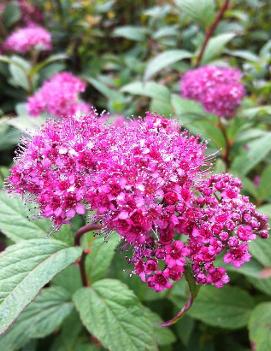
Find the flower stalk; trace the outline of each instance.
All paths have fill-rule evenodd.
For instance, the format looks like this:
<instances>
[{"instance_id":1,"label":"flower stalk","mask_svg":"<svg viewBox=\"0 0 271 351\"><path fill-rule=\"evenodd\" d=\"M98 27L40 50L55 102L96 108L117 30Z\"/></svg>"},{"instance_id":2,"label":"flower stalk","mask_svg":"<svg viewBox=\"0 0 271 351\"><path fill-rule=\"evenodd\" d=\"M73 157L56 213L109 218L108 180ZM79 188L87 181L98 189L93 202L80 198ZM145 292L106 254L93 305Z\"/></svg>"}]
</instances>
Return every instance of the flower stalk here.
<instances>
[{"instance_id":1,"label":"flower stalk","mask_svg":"<svg viewBox=\"0 0 271 351\"><path fill-rule=\"evenodd\" d=\"M161 324L161 327L168 327L174 324L181 319L192 306L195 299L196 298L200 288L200 286L196 284L191 265L187 265L186 267L185 274L185 278L187 282L189 290L189 293L188 298L186 302L178 313L171 319Z\"/></svg>"},{"instance_id":2,"label":"flower stalk","mask_svg":"<svg viewBox=\"0 0 271 351\"><path fill-rule=\"evenodd\" d=\"M212 23L209 27L206 32L204 41L199 53L196 59L195 66L199 66L201 62L205 51L207 47L208 43L216 29L218 25L222 19L224 15L230 4L230 0L226 0L220 9L217 15Z\"/></svg>"},{"instance_id":3,"label":"flower stalk","mask_svg":"<svg viewBox=\"0 0 271 351\"><path fill-rule=\"evenodd\" d=\"M75 246L80 246L81 240L84 234L94 230L100 230L101 228L101 226L97 224L90 223L83 226L76 232L75 236L75 240L74 242ZM90 286L87 276L85 264L86 257L88 253L87 250L84 250L80 258L79 262L79 266L81 278L82 283L84 287L86 287Z\"/></svg>"}]
</instances>

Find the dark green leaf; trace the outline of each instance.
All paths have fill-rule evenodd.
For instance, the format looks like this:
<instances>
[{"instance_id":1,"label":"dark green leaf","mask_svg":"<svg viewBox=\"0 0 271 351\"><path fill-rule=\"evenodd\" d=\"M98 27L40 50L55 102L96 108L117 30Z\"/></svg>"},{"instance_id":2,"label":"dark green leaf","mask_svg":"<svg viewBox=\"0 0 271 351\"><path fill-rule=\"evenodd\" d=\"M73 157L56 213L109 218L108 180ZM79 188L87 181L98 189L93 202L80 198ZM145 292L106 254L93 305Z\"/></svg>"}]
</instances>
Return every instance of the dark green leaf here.
<instances>
[{"instance_id":1,"label":"dark green leaf","mask_svg":"<svg viewBox=\"0 0 271 351\"><path fill-rule=\"evenodd\" d=\"M220 289L214 287L206 286L207 287L202 287L189 313L193 317L202 321L207 324L218 327L229 329L238 329L245 326L247 323L254 304L253 300L247 292L239 288L235 287L226 286Z\"/></svg>"},{"instance_id":2,"label":"dark green leaf","mask_svg":"<svg viewBox=\"0 0 271 351\"><path fill-rule=\"evenodd\" d=\"M270 301L265 303L260 303L253 311L250 318L249 323L249 335L250 339L254 346L255 351L270 351L271 347L271 327L270 323L271 317L271 305Z\"/></svg>"}]
</instances>

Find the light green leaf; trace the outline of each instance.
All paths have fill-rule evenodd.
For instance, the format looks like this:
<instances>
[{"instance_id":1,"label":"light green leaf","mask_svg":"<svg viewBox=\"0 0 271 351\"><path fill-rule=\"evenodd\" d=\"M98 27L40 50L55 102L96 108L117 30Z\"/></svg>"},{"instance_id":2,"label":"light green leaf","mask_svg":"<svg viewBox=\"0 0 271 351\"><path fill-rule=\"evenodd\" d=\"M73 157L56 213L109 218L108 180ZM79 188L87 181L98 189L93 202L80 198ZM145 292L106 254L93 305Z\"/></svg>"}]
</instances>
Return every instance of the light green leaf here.
<instances>
[{"instance_id":1,"label":"light green leaf","mask_svg":"<svg viewBox=\"0 0 271 351\"><path fill-rule=\"evenodd\" d=\"M105 277L110 266L117 247L120 241L119 236L115 233L110 235L108 242L102 237L98 237L94 238L92 242L90 248L91 253L87 255L86 262L86 270L91 282L92 283Z\"/></svg>"},{"instance_id":2,"label":"light green leaf","mask_svg":"<svg viewBox=\"0 0 271 351\"><path fill-rule=\"evenodd\" d=\"M159 99L159 96L158 98L152 99L150 106L150 108L149 108L151 112L157 113L168 117L172 115L173 111L170 102L170 100L166 101Z\"/></svg>"},{"instance_id":3,"label":"light green leaf","mask_svg":"<svg viewBox=\"0 0 271 351\"><path fill-rule=\"evenodd\" d=\"M35 239L20 242L15 245L9 246L5 251L0 254L0 335L4 333L17 318L25 308L36 296L42 287L46 284L58 273L75 261L81 254L82 250L78 247L69 247L62 242L52 239Z\"/></svg>"},{"instance_id":4,"label":"light green leaf","mask_svg":"<svg viewBox=\"0 0 271 351\"><path fill-rule=\"evenodd\" d=\"M8 124L26 133L31 135L33 132L41 128L41 127L44 123L46 119L43 117L34 118L27 115L20 115L20 116L13 118L8 121Z\"/></svg>"},{"instance_id":5,"label":"light green leaf","mask_svg":"<svg viewBox=\"0 0 271 351\"><path fill-rule=\"evenodd\" d=\"M228 42L232 40L235 36L237 34L233 33L224 33L216 36L210 39L208 43L205 51L202 58L202 64L204 64L208 63L219 56L223 51Z\"/></svg>"},{"instance_id":6,"label":"light green leaf","mask_svg":"<svg viewBox=\"0 0 271 351\"><path fill-rule=\"evenodd\" d=\"M59 287L50 287L52 288L43 289L33 302L25 309L16 322L4 336L0 337L0 350L10 351L21 348L30 338L42 338L52 333L60 326L63 321L72 311L73 305L69 299L70 295L63 289Z\"/></svg>"},{"instance_id":7,"label":"light green leaf","mask_svg":"<svg viewBox=\"0 0 271 351\"><path fill-rule=\"evenodd\" d=\"M204 27L206 27L213 21L215 14L215 4L213 0L175 0L176 3L183 12Z\"/></svg>"},{"instance_id":8,"label":"light green leaf","mask_svg":"<svg viewBox=\"0 0 271 351\"><path fill-rule=\"evenodd\" d=\"M171 98L171 102L175 112L178 117L180 117L180 118L182 122L182 118L196 119L200 119L205 117L207 114L199 103L196 102L188 99L185 99L176 94L172 94Z\"/></svg>"},{"instance_id":9,"label":"light green leaf","mask_svg":"<svg viewBox=\"0 0 271 351\"><path fill-rule=\"evenodd\" d=\"M31 67L28 61L25 60L18 56L13 55L10 60L9 69L12 77L12 81L15 86L18 86L23 88L24 90L28 91L31 89L31 85L30 79L28 76Z\"/></svg>"},{"instance_id":10,"label":"light green leaf","mask_svg":"<svg viewBox=\"0 0 271 351\"><path fill-rule=\"evenodd\" d=\"M168 101L170 97L170 93L168 89L163 85L152 81L146 82L147 83L137 81L126 85L121 88L121 92L124 92L136 95L146 96L152 98L159 98L159 100L162 100L166 102Z\"/></svg>"},{"instance_id":11,"label":"light green leaf","mask_svg":"<svg viewBox=\"0 0 271 351\"><path fill-rule=\"evenodd\" d=\"M271 185L270 187L271 179L271 165L270 165L266 167L262 173L260 179L260 183L258 189L258 193L259 197L261 200L265 200L269 198L271 195Z\"/></svg>"},{"instance_id":12,"label":"light green leaf","mask_svg":"<svg viewBox=\"0 0 271 351\"><path fill-rule=\"evenodd\" d=\"M262 106L252 107L240 110L240 116L244 118L251 119L253 119L257 117L263 117L267 116L271 114L271 105L264 105Z\"/></svg>"},{"instance_id":13,"label":"light green leaf","mask_svg":"<svg viewBox=\"0 0 271 351\"><path fill-rule=\"evenodd\" d=\"M258 305L253 311L250 318L249 323L249 336L251 341L255 346L255 351L269 351L271 348L271 335L270 331L271 309L271 302L265 302Z\"/></svg>"},{"instance_id":14,"label":"light green leaf","mask_svg":"<svg viewBox=\"0 0 271 351\"><path fill-rule=\"evenodd\" d=\"M30 221L29 216L30 213L26 206L20 198L16 196L8 194L2 191L0 193L0 228L3 233L15 242L28 239L32 239L40 237L44 237L48 236L51 230L49 222L45 220L40 220Z\"/></svg>"},{"instance_id":15,"label":"light green leaf","mask_svg":"<svg viewBox=\"0 0 271 351\"><path fill-rule=\"evenodd\" d=\"M214 326L229 329L238 329L245 326L247 323L254 304L253 300L247 292L239 288L235 287L226 286L220 289L214 287L206 286L207 287L202 287L189 313L194 318L199 319L205 323Z\"/></svg>"},{"instance_id":16,"label":"light green leaf","mask_svg":"<svg viewBox=\"0 0 271 351\"><path fill-rule=\"evenodd\" d=\"M248 277L248 281L257 289L265 294L270 296L271 294L271 278L258 278ZM268 273L270 277L270 273L271 269L270 268L266 268L270 271Z\"/></svg>"},{"instance_id":17,"label":"light green leaf","mask_svg":"<svg viewBox=\"0 0 271 351\"><path fill-rule=\"evenodd\" d=\"M103 345L111 351L144 351L149 349L154 342L153 337L152 323L146 317L143 309L134 293L125 285L117 280L109 279L105 279L94 283L91 288L82 288L76 292L73 299L76 307L80 315L81 320L90 333L94 335Z\"/></svg>"},{"instance_id":18,"label":"light green leaf","mask_svg":"<svg viewBox=\"0 0 271 351\"><path fill-rule=\"evenodd\" d=\"M232 171L241 176L244 176L266 157L271 150L271 133L267 133L262 137L257 139L250 142L248 146L249 147L248 151L245 151L240 155L236 157L232 165Z\"/></svg>"},{"instance_id":19,"label":"light green leaf","mask_svg":"<svg viewBox=\"0 0 271 351\"><path fill-rule=\"evenodd\" d=\"M159 55L150 60L148 64L147 65L144 76L144 79L147 80L149 79L157 73L158 73L163 69L180 60L192 57L192 55L190 52L183 50L169 50L159 54Z\"/></svg>"},{"instance_id":20,"label":"light green leaf","mask_svg":"<svg viewBox=\"0 0 271 351\"><path fill-rule=\"evenodd\" d=\"M147 34L146 28L138 26L122 26L117 28L116 28L113 33L113 36L118 37L122 37L131 40L137 41L141 41L145 39L146 37L146 32Z\"/></svg>"},{"instance_id":21,"label":"light green leaf","mask_svg":"<svg viewBox=\"0 0 271 351\"><path fill-rule=\"evenodd\" d=\"M253 255L262 265L266 267L270 267L271 265L271 238L266 239L264 240L260 238L255 239L257 240L251 242L249 246L250 246L250 251Z\"/></svg>"}]
</instances>

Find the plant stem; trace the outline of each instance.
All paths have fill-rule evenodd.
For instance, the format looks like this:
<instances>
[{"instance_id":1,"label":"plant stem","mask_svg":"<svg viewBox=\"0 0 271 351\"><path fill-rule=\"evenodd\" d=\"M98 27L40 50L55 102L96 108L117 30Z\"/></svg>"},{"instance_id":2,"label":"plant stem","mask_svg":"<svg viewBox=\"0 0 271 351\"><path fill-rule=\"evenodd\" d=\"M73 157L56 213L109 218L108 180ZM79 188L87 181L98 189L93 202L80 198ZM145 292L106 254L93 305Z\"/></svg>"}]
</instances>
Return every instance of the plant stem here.
<instances>
[{"instance_id":1,"label":"plant stem","mask_svg":"<svg viewBox=\"0 0 271 351\"><path fill-rule=\"evenodd\" d=\"M160 327L168 327L174 324L185 315L186 312L191 308L194 301L199 291L200 286L196 284L194 276L192 270L191 265L187 265L186 267L185 274L185 278L188 284L189 290L189 294L188 298L186 302L182 308L173 318L168 321L162 323Z\"/></svg>"},{"instance_id":2,"label":"plant stem","mask_svg":"<svg viewBox=\"0 0 271 351\"><path fill-rule=\"evenodd\" d=\"M225 141L225 149L222 155L222 157L225 163L226 169L227 170L229 170L230 166L230 153L232 145L232 144L228 137L226 128L222 121L220 117L218 117L218 126L222 133L224 137Z\"/></svg>"},{"instance_id":3,"label":"plant stem","mask_svg":"<svg viewBox=\"0 0 271 351\"><path fill-rule=\"evenodd\" d=\"M225 12L228 8L230 3L230 0L225 0L224 4L221 7L217 15L212 23L206 31L204 41L198 56L197 57L195 64L197 66L200 64L207 46L209 41L216 29L221 20L222 19Z\"/></svg>"},{"instance_id":4,"label":"plant stem","mask_svg":"<svg viewBox=\"0 0 271 351\"><path fill-rule=\"evenodd\" d=\"M87 224L83 226L76 232L75 236L75 240L74 242L75 246L80 246L80 242L83 235L88 232L94 230L100 230L101 228L101 226L97 224ZM80 258L79 265L80 272L81 278L82 283L84 287L88 287L90 285L89 284L86 272L85 262L87 254L84 250Z\"/></svg>"}]
</instances>

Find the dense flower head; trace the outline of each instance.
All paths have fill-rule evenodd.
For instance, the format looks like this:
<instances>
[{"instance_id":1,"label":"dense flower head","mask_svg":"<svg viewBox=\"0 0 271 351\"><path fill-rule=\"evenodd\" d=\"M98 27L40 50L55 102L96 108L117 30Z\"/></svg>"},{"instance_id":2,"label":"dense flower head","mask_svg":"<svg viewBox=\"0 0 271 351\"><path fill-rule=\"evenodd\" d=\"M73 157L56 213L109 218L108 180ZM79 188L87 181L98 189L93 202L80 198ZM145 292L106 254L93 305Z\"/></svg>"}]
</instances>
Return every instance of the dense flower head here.
<instances>
[{"instance_id":1,"label":"dense flower head","mask_svg":"<svg viewBox=\"0 0 271 351\"><path fill-rule=\"evenodd\" d=\"M44 112L60 117L72 116L77 113L87 114L89 110L87 104L79 101L79 94L85 91L87 85L81 79L68 72L61 72L56 74L44 83L40 89L32 96L28 98L28 102L27 106L29 114L33 116L37 116Z\"/></svg>"},{"instance_id":2,"label":"dense flower head","mask_svg":"<svg viewBox=\"0 0 271 351\"><path fill-rule=\"evenodd\" d=\"M52 50L52 43L51 34L44 28L36 24L30 23L26 27L15 30L5 41L3 46L5 50L21 53L26 53L34 49L37 50Z\"/></svg>"},{"instance_id":3,"label":"dense flower head","mask_svg":"<svg viewBox=\"0 0 271 351\"><path fill-rule=\"evenodd\" d=\"M228 118L232 118L236 110L240 104L245 94L245 90L243 85L241 82L241 72L236 69L226 67L204 66L199 68L191 70L185 73L180 82L181 94L183 97L200 102L204 107L207 112L212 113L220 117Z\"/></svg>"},{"instance_id":4,"label":"dense flower head","mask_svg":"<svg viewBox=\"0 0 271 351\"><path fill-rule=\"evenodd\" d=\"M224 267L217 266L216 259L223 255L225 263L239 267L250 259L248 243L258 236L264 238L268 236L267 218L256 211L255 206L249 202L248 197L240 195L241 181L228 174L211 175L205 155L206 144L201 142L199 138L182 131L176 122L147 112L145 119L130 120L118 119L116 123L107 123L107 117L98 117L92 110L88 115L75 118L67 118L60 121L50 121L30 140L25 142L25 148L19 155L9 177L9 190L22 194L30 194L39 205L41 215L51 219L57 227L70 221L75 215L93 211L92 220L101 224L105 231L116 231L134 251L129 261L134 267L132 271L157 292L172 287L173 282L182 278L187 264L191 265L196 281L200 284L211 284L217 287L221 287L228 282L229 278Z\"/></svg>"}]
</instances>

